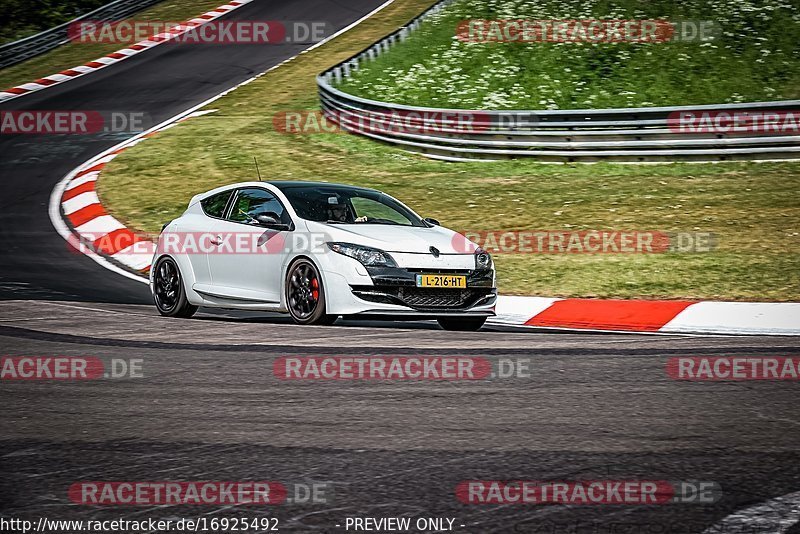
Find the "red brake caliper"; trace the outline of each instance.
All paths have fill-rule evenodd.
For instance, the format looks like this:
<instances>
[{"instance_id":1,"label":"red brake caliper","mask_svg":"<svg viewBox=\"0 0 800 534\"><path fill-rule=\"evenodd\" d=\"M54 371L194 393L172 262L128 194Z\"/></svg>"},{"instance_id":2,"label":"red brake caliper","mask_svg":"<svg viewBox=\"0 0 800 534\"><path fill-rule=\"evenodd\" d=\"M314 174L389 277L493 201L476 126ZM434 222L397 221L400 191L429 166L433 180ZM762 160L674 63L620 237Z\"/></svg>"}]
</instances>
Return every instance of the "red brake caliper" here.
<instances>
[{"instance_id":1,"label":"red brake caliper","mask_svg":"<svg viewBox=\"0 0 800 534\"><path fill-rule=\"evenodd\" d=\"M318 281L315 277L311 282L312 290L312 296L315 301L317 301L319 296L319 285Z\"/></svg>"}]
</instances>

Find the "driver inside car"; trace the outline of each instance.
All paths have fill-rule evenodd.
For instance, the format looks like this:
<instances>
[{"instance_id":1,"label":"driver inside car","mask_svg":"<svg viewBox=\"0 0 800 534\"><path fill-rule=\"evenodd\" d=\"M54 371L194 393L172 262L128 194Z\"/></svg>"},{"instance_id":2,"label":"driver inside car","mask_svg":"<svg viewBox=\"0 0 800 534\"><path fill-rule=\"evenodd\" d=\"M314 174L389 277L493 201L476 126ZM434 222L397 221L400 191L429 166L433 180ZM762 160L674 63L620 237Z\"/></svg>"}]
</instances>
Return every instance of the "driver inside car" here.
<instances>
[{"instance_id":1,"label":"driver inside car","mask_svg":"<svg viewBox=\"0 0 800 534\"><path fill-rule=\"evenodd\" d=\"M335 197L330 197L328 201L330 205L328 211L328 220L336 222L349 222L349 210L347 205ZM359 223L362 222L367 222L367 216L362 216L354 219L353 222Z\"/></svg>"}]
</instances>

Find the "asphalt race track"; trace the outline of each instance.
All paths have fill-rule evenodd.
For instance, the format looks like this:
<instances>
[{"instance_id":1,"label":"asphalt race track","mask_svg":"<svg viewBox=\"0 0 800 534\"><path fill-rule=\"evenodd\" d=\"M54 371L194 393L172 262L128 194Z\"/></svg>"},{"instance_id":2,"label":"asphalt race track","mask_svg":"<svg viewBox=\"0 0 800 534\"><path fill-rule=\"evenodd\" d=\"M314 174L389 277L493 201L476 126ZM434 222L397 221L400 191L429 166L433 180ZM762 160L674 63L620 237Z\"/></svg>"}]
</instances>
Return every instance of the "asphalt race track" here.
<instances>
[{"instance_id":1,"label":"asphalt race track","mask_svg":"<svg viewBox=\"0 0 800 534\"><path fill-rule=\"evenodd\" d=\"M0 518L101 519L276 517L285 532L344 532L347 517L454 518L453 530L463 532L632 533L699 533L735 512L800 490L800 427L797 382L685 382L669 379L665 370L669 358L679 356L800 356L800 339L772 337L595 334L489 328L477 333L443 332L430 322L392 323L342 321L334 327L296 327L283 317L253 313L200 313L192 320L164 320L156 314L145 285L126 279L73 252L52 228L47 212L51 189L72 168L122 139L118 137L100 134L81 136L0 136L0 170L5 186L0 202L0 353L4 356L89 356L104 360L141 360L142 377L75 381L4 381L0 383ZM274 46L160 46L95 73L0 105L0 109L108 109L146 112L158 123L296 54L308 44ZM712 481L723 489L719 502L652 505L472 505L459 502L454 491L460 481L473 480L627 480ZM275 506L106 506L74 504L68 497L68 487L78 481L156 481L282 481L287 486L324 482L334 489L321 503L288 502ZM472 356L497 361L528 360L528 375L472 381L287 381L274 376L273 366L280 357L325 355ZM301 2L257 0L229 15L239 20L326 19L340 29L380 5L376 0L305 0ZM781 524L781 511L752 521L764 530L728 530L724 532L800 532L794 519Z\"/></svg>"},{"instance_id":2,"label":"asphalt race track","mask_svg":"<svg viewBox=\"0 0 800 534\"><path fill-rule=\"evenodd\" d=\"M73 382L9 382L3 385L2 499L6 516L70 519L266 515L279 518L282 531L341 532L346 517L428 516L456 518L462 532L698 532L735 510L795 491L800 474L797 449L796 383L696 383L671 381L664 371L668 357L684 355L798 355L800 345L789 338L762 338L487 332L450 336L423 323L374 325L347 322L337 327L295 327L283 319L200 314L192 321L163 321L149 306L10 300L1 308L0 337L4 353L25 354L91 355L103 359L142 359L143 378ZM334 486L334 500L320 504L285 504L268 509L195 507L123 508L73 505L65 497L71 483L94 480L277 480L289 483L327 482ZM457 483L472 479L638 479L715 481L722 487L724 496L716 505L695 503L640 506L484 506L461 504L454 495ZM493 359L530 359L530 377L470 382L353 382L283 381L273 375L273 362L284 355L472 355Z\"/></svg>"}]
</instances>

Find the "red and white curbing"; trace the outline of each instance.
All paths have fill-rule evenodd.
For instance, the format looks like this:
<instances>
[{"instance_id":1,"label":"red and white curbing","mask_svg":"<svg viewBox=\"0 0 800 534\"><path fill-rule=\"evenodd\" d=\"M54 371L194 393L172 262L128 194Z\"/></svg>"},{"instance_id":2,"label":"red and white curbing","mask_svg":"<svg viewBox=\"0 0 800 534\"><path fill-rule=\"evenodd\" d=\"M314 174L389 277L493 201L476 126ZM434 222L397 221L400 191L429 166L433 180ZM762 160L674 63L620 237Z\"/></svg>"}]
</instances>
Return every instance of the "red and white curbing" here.
<instances>
[{"instance_id":1,"label":"red and white curbing","mask_svg":"<svg viewBox=\"0 0 800 534\"><path fill-rule=\"evenodd\" d=\"M130 229L106 212L97 194L96 183L104 167L125 150L165 130L193 117L213 112L213 110L191 112L172 122L167 123L133 138L88 161L71 172L56 188L54 192L60 206L60 216L69 231L67 242L82 253L109 259L116 265L139 278L147 275L156 245L145 235Z\"/></svg>"},{"instance_id":2,"label":"red and white curbing","mask_svg":"<svg viewBox=\"0 0 800 534\"><path fill-rule=\"evenodd\" d=\"M70 244L83 253L89 250L111 259L134 272L145 273L149 268L153 250L147 251L151 242L130 229L106 212L97 195L95 186L102 168L124 149L120 149L113 153L103 157L90 167L80 170L67 185L61 196L61 210L75 238L70 240Z\"/></svg>"},{"instance_id":3,"label":"red and white curbing","mask_svg":"<svg viewBox=\"0 0 800 534\"><path fill-rule=\"evenodd\" d=\"M159 34L85 64L18 86L0 92L0 102L5 101L38 91L54 85L68 81L103 68L166 42L173 38L210 21L218 18L241 6L249 3L254 0L231 0L230 2Z\"/></svg>"},{"instance_id":4,"label":"red and white curbing","mask_svg":"<svg viewBox=\"0 0 800 534\"><path fill-rule=\"evenodd\" d=\"M499 299L497 307L497 317L492 321L499 325L598 331L712 334L785 335L800 335L800 303L750 303L742 302L574 299L506 296Z\"/></svg>"}]
</instances>

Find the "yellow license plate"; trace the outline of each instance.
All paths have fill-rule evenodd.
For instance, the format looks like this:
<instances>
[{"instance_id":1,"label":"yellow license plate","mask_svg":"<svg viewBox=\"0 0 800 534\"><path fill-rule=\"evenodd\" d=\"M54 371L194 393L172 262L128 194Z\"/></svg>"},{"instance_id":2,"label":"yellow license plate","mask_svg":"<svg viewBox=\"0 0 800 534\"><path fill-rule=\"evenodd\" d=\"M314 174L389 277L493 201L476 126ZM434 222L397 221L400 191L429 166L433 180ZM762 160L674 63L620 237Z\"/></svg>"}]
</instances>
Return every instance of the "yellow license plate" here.
<instances>
[{"instance_id":1,"label":"yellow license plate","mask_svg":"<svg viewBox=\"0 0 800 534\"><path fill-rule=\"evenodd\" d=\"M467 288L466 276L460 275L425 274L424 274L418 274L416 277L416 287L451 288Z\"/></svg>"}]
</instances>

